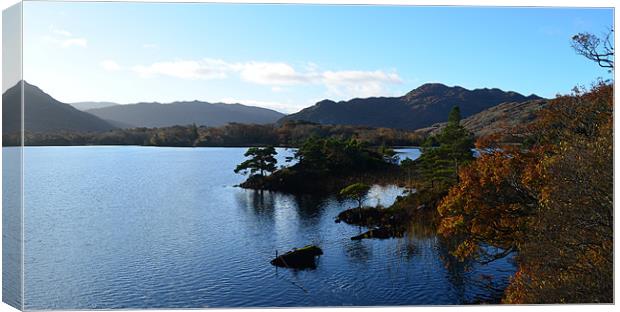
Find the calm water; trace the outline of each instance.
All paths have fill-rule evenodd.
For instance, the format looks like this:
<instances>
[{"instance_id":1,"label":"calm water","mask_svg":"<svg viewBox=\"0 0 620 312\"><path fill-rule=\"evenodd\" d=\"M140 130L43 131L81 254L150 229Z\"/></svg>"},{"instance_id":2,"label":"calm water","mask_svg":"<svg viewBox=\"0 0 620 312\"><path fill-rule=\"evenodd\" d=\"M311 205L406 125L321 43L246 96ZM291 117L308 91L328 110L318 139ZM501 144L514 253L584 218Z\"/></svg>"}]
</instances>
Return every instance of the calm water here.
<instances>
[{"instance_id":1,"label":"calm water","mask_svg":"<svg viewBox=\"0 0 620 312\"><path fill-rule=\"evenodd\" d=\"M101 308L303 306L457 304L497 298L498 292L484 286L490 282L496 287L504 287L515 268L506 261L466 270L463 265L446 265L448 257L442 242L421 221L409 237L398 239L351 241L350 237L360 233L359 227L334 223L335 216L343 210L354 206L353 202L338 202L335 198L299 197L284 194L244 190L233 186L243 181L245 177L233 173L234 166L242 161L244 148L83 147L33 147L24 149L25 173L25 305L29 309L58 308L70 309ZM296 271L273 267L269 263L277 250L281 252L312 243L319 245L325 251L315 270ZM390 205L403 190L393 186L374 186L367 203ZM280 149L278 157L281 161L293 152ZM403 150L405 156L416 158L419 151Z\"/></svg>"}]
</instances>

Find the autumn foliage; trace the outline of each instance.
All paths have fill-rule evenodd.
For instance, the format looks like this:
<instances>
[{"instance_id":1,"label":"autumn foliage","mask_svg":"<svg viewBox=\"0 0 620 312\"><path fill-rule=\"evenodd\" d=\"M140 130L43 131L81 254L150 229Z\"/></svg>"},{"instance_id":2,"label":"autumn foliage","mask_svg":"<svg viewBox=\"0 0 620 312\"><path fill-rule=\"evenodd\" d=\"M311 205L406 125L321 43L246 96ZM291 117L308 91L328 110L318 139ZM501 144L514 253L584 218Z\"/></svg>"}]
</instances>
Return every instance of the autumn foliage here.
<instances>
[{"instance_id":1,"label":"autumn foliage","mask_svg":"<svg viewBox=\"0 0 620 312\"><path fill-rule=\"evenodd\" d=\"M480 157L459 172L459 183L450 189L449 193L438 206L441 219L438 231L443 235L459 242L453 253L462 258L473 257L482 262L489 262L515 252L517 256L518 270L505 293L503 302L511 303L613 302L613 85L601 82L588 91L576 90L570 95L557 97L543 110L535 123L520 131L528 138L528 146L505 146L490 138L479 140L477 146L481 153Z\"/></svg>"}]
</instances>

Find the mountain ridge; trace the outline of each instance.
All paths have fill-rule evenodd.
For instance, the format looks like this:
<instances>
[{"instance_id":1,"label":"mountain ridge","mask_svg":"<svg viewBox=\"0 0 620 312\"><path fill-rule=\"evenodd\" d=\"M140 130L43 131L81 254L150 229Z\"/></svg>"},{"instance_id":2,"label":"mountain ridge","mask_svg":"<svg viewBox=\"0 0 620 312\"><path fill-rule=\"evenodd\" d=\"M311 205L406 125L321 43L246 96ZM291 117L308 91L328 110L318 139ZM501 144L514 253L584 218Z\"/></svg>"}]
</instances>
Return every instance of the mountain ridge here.
<instances>
[{"instance_id":1,"label":"mountain ridge","mask_svg":"<svg viewBox=\"0 0 620 312\"><path fill-rule=\"evenodd\" d=\"M231 122L263 124L273 123L286 115L270 109L236 103L231 104L218 102L212 103L194 100L192 101L177 101L169 103L149 102L143 102L92 109L85 111L106 120L111 120L118 123L130 125L137 127L163 127L168 126L194 124L208 126L221 126Z\"/></svg>"},{"instance_id":2,"label":"mountain ridge","mask_svg":"<svg viewBox=\"0 0 620 312\"><path fill-rule=\"evenodd\" d=\"M436 123L444 121L450 109L457 104L460 108L463 117L467 117L493 106L506 102L521 102L540 99L542 98L534 94L526 96L513 91L504 91L498 88L468 89L458 86L451 87L440 83L426 83L400 97L380 97L356 98L346 101L323 100L296 113L284 117L277 122L281 124L289 120L298 120L328 124L358 125L376 127L386 127L413 130L430 126Z\"/></svg>"},{"instance_id":3,"label":"mountain ridge","mask_svg":"<svg viewBox=\"0 0 620 312\"><path fill-rule=\"evenodd\" d=\"M21 131L21 108L22 84L23 86L23 101L28 104L24 106L24 130L39 132L64 130L94 132L106 131L115 128L113 125L95 116L79 110L68 104L58 101L38 87L25 81L20 81L14 86L8 89L2 96L3 106L2 110L3 116L3 133L8 133Z\"/></svg>"}]
</instances>

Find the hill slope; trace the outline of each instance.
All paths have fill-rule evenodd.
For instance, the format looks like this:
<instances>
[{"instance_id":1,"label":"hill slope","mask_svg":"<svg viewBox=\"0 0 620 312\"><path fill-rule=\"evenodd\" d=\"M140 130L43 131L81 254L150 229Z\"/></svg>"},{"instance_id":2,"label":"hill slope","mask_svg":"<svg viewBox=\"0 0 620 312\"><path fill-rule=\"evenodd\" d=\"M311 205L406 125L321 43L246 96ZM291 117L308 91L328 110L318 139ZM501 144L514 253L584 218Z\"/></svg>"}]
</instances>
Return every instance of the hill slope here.
<instances>
[{"instance_id":1,"label":"hill slope","mask_svg":"<svg viewBox=\"0 0 620 312\"><path fill-rule=\"evenodd\" d=\"M196 101L190 102L176 102L168 104L152 103L143 103L112 106L101 108L87 110L87 112L118 125L126 124L136 127L161 127L179 125L186 125L194 123L198 125L213 126L220 126L232 122L254 124L263 124L274 123L285 115L276 111L268 109L238 104L211 103Z\"/></svg>"},{"instance_id":2,"label":"hill slope","mask_svg":"<svg viewBox=\"0 0 620 312\"><path fill-rule=\"evenodd\" d=\"M536 113L547 105L547 100L533 100L518 103L516 102L504 103L494 106L483 111L463 119L461 123L464 127L473 133L477 137L499 133L519 125L524 125L533 121L536 117ZM429 127L419 129L415 132L425 136L438 134L446 124L445 122L435 124Z\"/></svg>"},{"instance_id":3,"label":"hill slope","mask_svg":"<svg viewBox=\"0 0 620 312\"><path fill-rule=\"evenodd\" d=\"M90 132L105 131L116 128L109 123L95 116L79 110L68 104L63 103L56 100L37 87L24 81L24 130L39 132L58 130L69 130ZM20 107L21 89L19 82L17 85L7 90L3 95L3 132L8 133L15 132L20 130L20 125L21 111Z\"/></svg>"},{"instance_id":4,"label":"hill slope","mask_svg":"<svg viewBox=\"0 0 620 312\"><path fill-rule=\"evenodd\" d=\"M412 130L430 126L436 123L445 121L450 110L455 105L459 106L463 117L467 117L504 102L522 102L541 98L535 95L525 96L515 92L507 92L497 89L481 89L469 90L458 86L452 87L437 83L425 84L401 97L377 97L336 102L329 100L323 100L313 106L282 118L280 122L291 120L300 120L325 124L339 124L408 129Z\"/></svg>"}]
</instances>

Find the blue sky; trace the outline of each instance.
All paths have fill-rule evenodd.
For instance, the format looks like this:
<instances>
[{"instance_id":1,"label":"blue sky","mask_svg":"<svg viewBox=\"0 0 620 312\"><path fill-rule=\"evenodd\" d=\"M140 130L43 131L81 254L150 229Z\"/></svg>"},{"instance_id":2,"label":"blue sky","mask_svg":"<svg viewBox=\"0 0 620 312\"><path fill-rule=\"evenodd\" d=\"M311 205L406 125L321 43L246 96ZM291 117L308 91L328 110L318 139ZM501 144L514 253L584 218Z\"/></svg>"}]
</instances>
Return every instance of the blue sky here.
<instances>
[{"instance_id":1,"label":"blue sky","mask_svg":"<svg viewBox=\"0 0 620 312\"><path fill-rule=\"evenodd\" d=\"M437 82L471 88L493 87L547 97L569 92L576 84L588 85L598 77L611 78L610 74L574 52L570 46L570 35L585 31L602 35L613 23L613 9L442 7L287 5L239 5L229 4L24 2L24 78L63 102L92 101L111 101L121 103L148 101L204 100L214 102L235 102L271 108L287 113L295 112L322 99L344 100L357 97L402 95L424 83Z\"/></svg>"}]
</instances>

